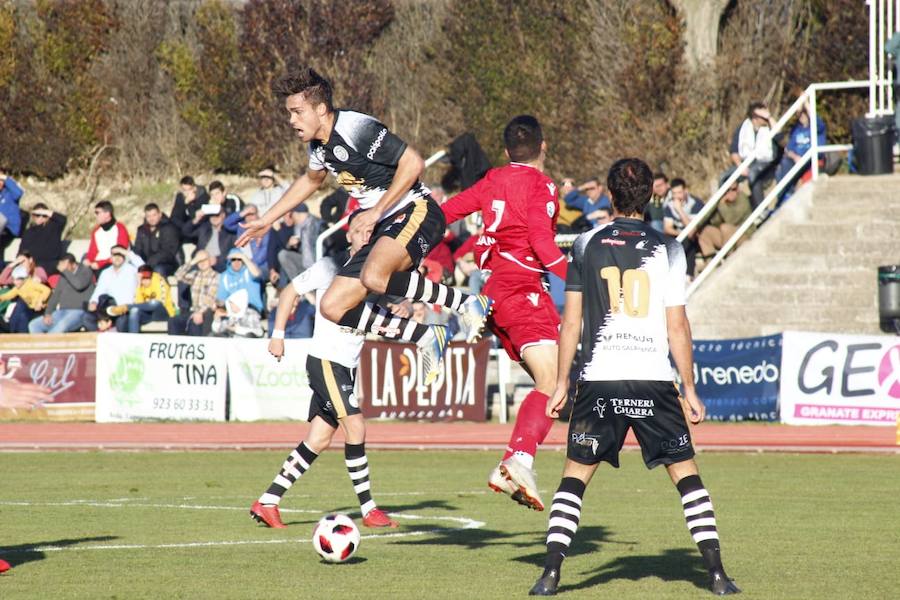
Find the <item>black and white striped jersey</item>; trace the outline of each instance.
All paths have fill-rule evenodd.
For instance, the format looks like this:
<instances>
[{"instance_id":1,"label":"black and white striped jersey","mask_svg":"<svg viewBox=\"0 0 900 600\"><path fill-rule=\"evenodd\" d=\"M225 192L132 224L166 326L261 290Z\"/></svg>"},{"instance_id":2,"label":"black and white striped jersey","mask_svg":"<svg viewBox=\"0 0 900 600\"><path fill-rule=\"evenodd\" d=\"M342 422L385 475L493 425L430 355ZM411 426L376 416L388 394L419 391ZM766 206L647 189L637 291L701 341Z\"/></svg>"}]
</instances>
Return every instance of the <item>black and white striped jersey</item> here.
<instances>
[{"instance_id":1,"label":"black and white striped jersey","mask_svg":"<svg viewBox=\"0 0 900 600\"><path fill-rule=\"evenodd\" d=\"M310 141L308 148L310 170L327 169L350 195L358 200L361 208L366 209L376 204L391 184L399 161L407 146L405 142L389 131L387 127L371 116L357 112L345 110L335 110L335 120L329 140L324 144L317 140ZM430 190L418 180L405 196L401 197L382 218L388 217L413 201L430 194Z\"/></svg>"},{"instance_id":2,"label":"black and white striped jersey","mask_svg":"<svg viewBox=\"0 0 900 600\"><path fill-rule=\"evenodd\" d=\"M586 361L579 380L588 381L637 380L672 381L673 373L669 358L665 307L685 305L686 262L683 247L673 238L666 237L641 220L620 217L577 237L567 272L566 291L582 292L583 321L582 336L582 353Z\"/></svg>"}]
</instances>

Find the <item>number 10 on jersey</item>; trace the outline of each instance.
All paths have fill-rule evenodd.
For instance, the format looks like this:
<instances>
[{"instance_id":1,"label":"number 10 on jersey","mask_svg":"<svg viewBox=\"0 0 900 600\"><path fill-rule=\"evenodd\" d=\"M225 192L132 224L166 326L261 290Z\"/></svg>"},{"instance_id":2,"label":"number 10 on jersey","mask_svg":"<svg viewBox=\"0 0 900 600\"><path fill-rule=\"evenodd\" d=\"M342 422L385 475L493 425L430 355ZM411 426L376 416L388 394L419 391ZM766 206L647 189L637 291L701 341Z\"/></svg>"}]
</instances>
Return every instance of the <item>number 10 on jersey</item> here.
<instances>
[{"instance_id":1,"label":"number 10 on jersey","mask_svg":"<svg viewBox=\"0 0 900 600\"><path fill-rule=\"evenodd\" d=\"M642 318L647 317L649 310L650 280L647 272L636 269L626 269L623 274L618 267L608 266L600 270L600 277L606 282L609 295L609 302L611 310L614 314L621 312L623 303L626 316Z\"/></svg>"}]
</instances>

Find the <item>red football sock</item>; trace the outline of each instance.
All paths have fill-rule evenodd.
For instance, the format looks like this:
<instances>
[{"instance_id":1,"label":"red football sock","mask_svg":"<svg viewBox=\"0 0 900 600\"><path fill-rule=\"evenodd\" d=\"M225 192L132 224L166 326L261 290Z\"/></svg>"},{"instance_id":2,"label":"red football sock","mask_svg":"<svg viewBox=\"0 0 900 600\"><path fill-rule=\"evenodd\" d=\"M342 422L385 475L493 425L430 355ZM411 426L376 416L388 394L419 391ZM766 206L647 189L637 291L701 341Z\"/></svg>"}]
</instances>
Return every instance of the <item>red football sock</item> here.
<instances>
[{"instance_id":1,"label":"red football sock","mask_svg":"<svg viewBox=\"0 0 900 600\"><path fill-rule=\"evenodd\" d=\"M546 415L546 406L549 399L547 395L533 389L524 399L519 409L513 431L503 459L507 459L516 452L523 452L532 456L536 454L537 446L543 442L550 430L554 420Z\"/></svg>"}]
</instances>

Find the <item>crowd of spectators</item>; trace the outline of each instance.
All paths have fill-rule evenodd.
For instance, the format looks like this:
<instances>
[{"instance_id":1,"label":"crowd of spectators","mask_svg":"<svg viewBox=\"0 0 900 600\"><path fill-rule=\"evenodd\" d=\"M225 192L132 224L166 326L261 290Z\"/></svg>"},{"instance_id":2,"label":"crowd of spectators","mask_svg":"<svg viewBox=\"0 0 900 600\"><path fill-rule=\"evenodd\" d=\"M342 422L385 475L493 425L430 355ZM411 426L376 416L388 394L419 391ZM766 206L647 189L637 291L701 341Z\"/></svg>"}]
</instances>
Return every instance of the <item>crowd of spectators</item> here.
<instances>
[{"instance_id":1,"label":"crowd of spectators","mask_svg":"<svg viewBox=\"0 0 900 600\"><path fill-rule=\"evenodd\" d=\"M143 223L132 233L116 217L112 202L102 201L93 206L95 223L83 258L69 253L63 237L67 218L37 201L26 214L21 208L25 191L12 177L0 170L0 251L21 237L17 256L0 271L0 331L31 334L113 330L137 333L153 322L172 335L258 337L264 335L264 324L272 319L281 289L316 260L316 240L324 229L355 210L359 204L340 189L322 200L319 217L302 204L286 215L266 235L239 249L233 246L243 226L260 218L286 191L271 167L258 171L258 187L246 202L215 179L206 188L187 175L180 180L168 213L155 201L144 206ZM789 172L812 145L811 112L806 104L781 147L781 136L772 135L773 119L764 103L754 102L733 134L730 147L731 167L718 180L721 187L748 156L754 159L683 241L691 277L728 242L764 198L767 185L792 175L779 197L779 205L789 198L795 186L809 175ZM476 262L476 245L484 230L478 216L450 225L442 242L432 250L421 267L425 277L479 292L487 276ZM600 175L581 180L561 178L559 233L579 233L612 221L614 208ZM676 237L699 216L705 202L691 190L685 178L654 174L652 197L644 214L645 221L666 236ZM313 297L299 297L286 327L287 337L311 337L315 311ZM426 323L448 322L453 330L452 316L394 299L393 309ZM339 252L347 245L344 232L339 230L326 242L326 252ZM442 203L447 195L439 185L431 185L433 198ZM825 143L825 123L816 118L818 144ZM551 276L550 289L562 295L563 286ZM743 243L756 229L755 223L737 244Z\"/></svg>"}]
</instances>

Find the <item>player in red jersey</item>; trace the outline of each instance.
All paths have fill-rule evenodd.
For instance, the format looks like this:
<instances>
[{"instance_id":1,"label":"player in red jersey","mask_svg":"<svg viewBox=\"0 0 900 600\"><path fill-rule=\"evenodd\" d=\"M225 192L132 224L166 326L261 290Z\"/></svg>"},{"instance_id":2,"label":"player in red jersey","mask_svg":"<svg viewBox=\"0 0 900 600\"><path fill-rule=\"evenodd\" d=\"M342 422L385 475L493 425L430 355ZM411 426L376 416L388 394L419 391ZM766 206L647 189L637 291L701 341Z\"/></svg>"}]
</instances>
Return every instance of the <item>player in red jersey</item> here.
<instances>
[{"instance_id":1,"label":"player in red jersey","mask_svg":"<svg viewBox=\"0 0 900 600\"><path fill-rule=\"evenodd\" d=\"M448 224L480 210L484 221L484 232L476 244L476 257L481 268L492 272L481 292L496 300L488 325L513 360L522 363L535 382L535 387L522 402L509 444L501 462L490 474L489 485L494 491L509 493L517 502L543 511L543 504L538 493L533 463L537 448L549 432L554 420L546 415L546 405L555 388L560 320L553 301L543 286L543 274L549 271L565 279L567 260L554 242L558 212L557 190L552 180L543 173L546 148L538 120L534 116L520 115L511 120L504 130L504 138L509 164L489 171L478 183L447 201L442 208Z\"/></svg>"}]
</instances>

